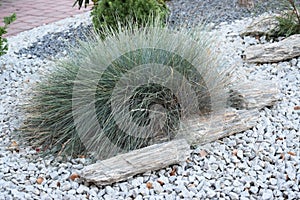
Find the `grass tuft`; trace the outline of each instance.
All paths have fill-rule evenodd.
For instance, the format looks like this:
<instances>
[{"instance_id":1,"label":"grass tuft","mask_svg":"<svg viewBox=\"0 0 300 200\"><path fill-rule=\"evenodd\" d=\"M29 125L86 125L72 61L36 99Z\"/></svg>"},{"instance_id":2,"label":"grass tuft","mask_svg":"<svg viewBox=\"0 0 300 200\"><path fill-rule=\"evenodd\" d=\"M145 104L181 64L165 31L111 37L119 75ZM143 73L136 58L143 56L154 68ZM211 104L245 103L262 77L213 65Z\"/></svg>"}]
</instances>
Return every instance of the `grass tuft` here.
<instances>
[{"instance_id":1,"label":"grass tuft","mask_svg":"<svg viewBox=\"0 0 300 200\"><path fill-rule=\"evenodd\" d=\"M154 20L142 28L135 24L124 27L119 26L117 30L107 29L106 39L102 41L101 36L96 34L87 41L80 43L79 47L74 49L68 58L56 62L54 70L36 86L29 102L25 107L27 117L22 127L24 138L33 145L55 154L78 156L92 151L99 159L104 159L120 153L143 147L155 143L175 139L179 130L186 129L184 121L196 117L209 117L212 112L221 112L225 105L227 92L224 88L230 79L227 75L226 64L217 54L214 37L203 27L193 30L172 31L165 27L160 26L159 20Z\"/></svg>"},{"instance_id":2,"label":"grass tuft","mask_svg":"<svg viewBox=\"0 0 300 200\"><path fill-rule=\"evenodd\" d=\"M290 10L286 11L282 14L280 16L276 17L277 22L278 20L278 25L273 31L275 36L282 36L287 37L291 35L298 34L300 34L300 15L298 6L296 4L295 0L287 0L290 6L289 5Z\"/></svg>"}]
</instances>

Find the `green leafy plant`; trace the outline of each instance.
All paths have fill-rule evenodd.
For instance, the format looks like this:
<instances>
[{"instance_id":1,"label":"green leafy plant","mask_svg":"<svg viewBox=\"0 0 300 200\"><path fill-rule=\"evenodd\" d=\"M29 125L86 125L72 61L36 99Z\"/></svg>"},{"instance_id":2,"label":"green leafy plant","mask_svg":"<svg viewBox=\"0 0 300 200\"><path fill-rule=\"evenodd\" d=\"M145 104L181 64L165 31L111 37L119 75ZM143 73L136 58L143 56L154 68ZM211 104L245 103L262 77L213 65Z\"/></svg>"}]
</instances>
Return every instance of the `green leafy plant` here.
<instances>
[{"instance_id":1,"label":"green leafy plant","mask_svg":"<svg viewBox=\"0 0 300 200\"><path fill-rule=\"evenodd\" d=\"M8 25L12 23L12 22L16 20L16 15L14 12L11 16L5 17L4 18L4 25L2 28L0 25L0 56L4 55L7 51L8 49L7 40L6 38L2 38L2 35L6 34L7 32Z\"/></svg>"},{"instance_id":2,"label":"green leafy plant","mask_svg":"<svg viewBox=\"0 0 300 200\"><path fill-rule=\"evenodd\" d=\"M159 20L155 20L142 28L136 23L121 27L109 33L104 41L97 33L86 42L82 42L79 47L73 50L69 57L56 63L54 70L46 76L44 80L37 85L28 102L25 106L26 120L21 128L23 137L35 147L41 147L45 152L66 155L81 155L92 151L100 160L117 154L146 146L151 144L170 140L176 138L178 131L190 127L185 124L185 120L199 116L206 118L214 111L220 112L225 105L226 93L224 86L228 80L223 62L219 60L213 45L213 37L202 29L194 31L183 30L176 32L161 26Z\"/></svg>"},{"instance_id":3,"label":"green leafy plant","mask_svg":"<svg viewBox=\"0 0 300 200\"><path fill-rule=\"evenodd\" d=\"M145 24L150 14L154 17L159 16L162 21L164 21L168 15L169 11L164 1L162 0L113 0L102 0L97 2L91 14L92 16L94 26L97 31L103 32L103 28L108 26L112 29L117 29L118 24L125 25L129 22L133 21L141 26L145 25Z\"/></svg>"},{"instance_id":4,"label":"green leafy plant","mask_svg":"<svg viewBox=\"0 0 300 200\"><path fill-rule=\"evenodd\" d=\"M300 32L300 17L299 10L294 0L287 0L289 3L292 10L286 11L280 16L276 17L277 22L278 20L278 25L273 31L274 35L279 36L283 36L287 37L294 34L299 34Z\"/></svg>"}]
</instances>

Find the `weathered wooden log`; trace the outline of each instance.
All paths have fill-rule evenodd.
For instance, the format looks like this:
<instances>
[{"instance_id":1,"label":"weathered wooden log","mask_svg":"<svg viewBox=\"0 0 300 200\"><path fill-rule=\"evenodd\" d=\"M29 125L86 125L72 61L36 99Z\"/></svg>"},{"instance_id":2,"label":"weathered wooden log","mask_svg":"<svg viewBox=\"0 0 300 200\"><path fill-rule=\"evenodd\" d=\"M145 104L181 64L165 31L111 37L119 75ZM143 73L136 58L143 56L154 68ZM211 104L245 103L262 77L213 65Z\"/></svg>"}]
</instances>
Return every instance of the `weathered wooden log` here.
<instances>
[{"instance_id":1,"label":"weathered wooden log","mask_svg":"<svg viewBox=\"0 0 300 200\"><path fill-rule=\"evenodd\" d=\"M231 87L231 96L229 99L229 104L238 109L231 108L218 114L213 115L206 119L200 118L191 119L184 121L182 129L178 132L177 137L182 139L154 145L126 153L91 165L84 168L81 176L85 181L94 183L98 185L105 185L120 181L125 180L129 177L152 170L156 170L174 164L184 161L189 155L189 144L205 144L236 133L244 131L251 128L256 125L259 117L259 110L265 106L271 106L278 99L278 90L274 82L264 81L249 82L251 81L237 84Z\"/></svg>"},{"instance_id":2,"label":"weathered wooden log","mask_svg":"<svg viewBox=\"0 0 300 200\"><path fill-rule=\"evenodd\" d=\"M208 143L236 133L238 133L249 129L256 125L259 117L259 113L257 109L249 110L238 110L232 109L222 114L222 113L211 116L205 120L201 119L194 119L183 122L184 128L178 133L178 137L187 139L188 143L191 144L196 145Z\"/></svg>"},{"instance_id":3,"label":"weathered wooden log","mask_svg":"<svg viewBox=\"0 0 300 200\"><path fill-rule=\"evenodd\" d=\"M300 56L300 34L296 34L298 35L293 35L281 41L269 44L260 44L252 46L249 46L245 51L245 53L246 61L250 63L270 63L283 61L298 57Z\"/></svg>"},{"instance_id":4,"label":"weathered wooden log","mask_svg":"<svg viewBox=\"0 0 300 200\"><path fill-rule=\"evenodd\" d=\"M190 145L183 139L181 139L159 144L152 145L141 149L136 150L123 154L118 155L109 159L90 165L84 168L81 177L88 182L94 183L98 185L105 185L124 180L131 176L153 170L157 170L170 165L179 163L185 161L189 155L190 149Z\"/></svg>"},{"instance_id":5,"label":"weathered wooden log","mask_svg":"<svg viewBox=\"0 0 300 200\"><path fill-rule=\"evenodd\" d=\"M278 100L279 90L278 84L274 81L266 80L261 80L257 81L245 81L237 83L234 85L230 87L230 93L229 91L230 96L228 100L228 105L233 108L240 110L244 109L248 110L255 109L261 109L267 106L271 106L272 105Z\"/></svg>"},{"instance_id":6,"label":"weathered wooden log","mask_svg":"<svg viewBox=\"0 0 300 200\"><path fill-rule=\"evenodd\" d=\"M248 27L239 34L242 36L260 36L264 35L269 36L273 36L274 34L274 30L277 30L277 27L279 23L276 19L277 16L281 16L277 14L265 14L255 19L254 20Z\"/></svg>"}]
</instances>

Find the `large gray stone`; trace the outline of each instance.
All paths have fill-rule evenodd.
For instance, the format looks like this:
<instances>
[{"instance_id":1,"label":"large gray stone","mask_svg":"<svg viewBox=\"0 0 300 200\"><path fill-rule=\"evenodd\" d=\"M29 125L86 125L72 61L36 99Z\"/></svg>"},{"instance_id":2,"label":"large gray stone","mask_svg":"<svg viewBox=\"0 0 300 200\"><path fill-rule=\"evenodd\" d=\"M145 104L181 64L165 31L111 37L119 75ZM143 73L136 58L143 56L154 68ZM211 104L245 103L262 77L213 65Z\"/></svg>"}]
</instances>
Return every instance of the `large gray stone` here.
<instances>
[{"instance_id":1,"label":"large gray stone","mask_svg":"<svg viewBox=\"0 0 300 200\"><path fill-rule=\"evenodd\" d=\"M283 61L292 59L300 56L300 34L296 34L284 39L284 40L277 42L269 44L260 44L248 47L245 51L245 58L247 62L252 63L271 63Z\"/></svg>"}]
</instances>

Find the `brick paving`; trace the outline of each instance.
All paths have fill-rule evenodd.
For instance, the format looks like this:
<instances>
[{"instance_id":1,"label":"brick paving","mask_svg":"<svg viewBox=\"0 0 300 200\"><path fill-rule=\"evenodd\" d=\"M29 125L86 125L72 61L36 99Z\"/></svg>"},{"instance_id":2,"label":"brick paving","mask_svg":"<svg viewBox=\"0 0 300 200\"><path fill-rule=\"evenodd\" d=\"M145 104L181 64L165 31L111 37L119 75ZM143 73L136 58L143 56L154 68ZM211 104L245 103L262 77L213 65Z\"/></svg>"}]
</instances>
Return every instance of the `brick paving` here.
<instances>
[{"instance_id":1,"label":"brick paving","mask_svg":"<svg viewBox=\"0 0 300 200\"><path fill-rule=\"evenodd\" d=\"M3 36L12 36L24 31L32 29L32 28L51 23L74 15L83 13L88 11L91 7L78 9L78 6L72 7L75 1L76 0L0 0L0 26L4 25L3 21L3 17L11 15L12 13L16 13L18 19L10 25L8 29L8 33Z\"/></svg>"}]
</instances>

